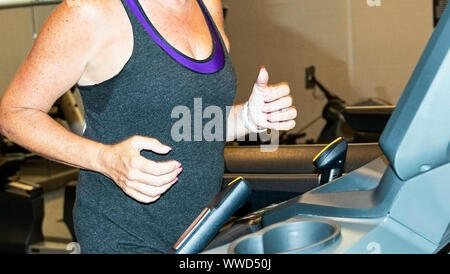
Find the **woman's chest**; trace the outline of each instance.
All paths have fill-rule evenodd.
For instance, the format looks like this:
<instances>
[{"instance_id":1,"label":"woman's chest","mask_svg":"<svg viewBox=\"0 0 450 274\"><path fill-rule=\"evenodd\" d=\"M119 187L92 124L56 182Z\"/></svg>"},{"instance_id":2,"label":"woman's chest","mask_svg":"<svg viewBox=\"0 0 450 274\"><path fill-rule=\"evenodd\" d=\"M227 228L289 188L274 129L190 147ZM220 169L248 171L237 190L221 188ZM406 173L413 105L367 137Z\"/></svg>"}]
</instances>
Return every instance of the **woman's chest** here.
<instances>
[{"instance_id":1,"label":"woman's chest","mask_svg":"<svg viewBox=\"0 0 450 274\"><path fill-rule=\"evenodd\" d=\"M213 50L213 43L211 35L211 31L208 26L207 21L200 7L196 5L188 9L181 11L175 11L160 7L152 2L148 2L151 4L141 4L144 12L148 18L150 23L157 32L163 37L166 42L179 51L193 59L198 60L203 60L209 57Z\"/></svg>"}]
</instances>

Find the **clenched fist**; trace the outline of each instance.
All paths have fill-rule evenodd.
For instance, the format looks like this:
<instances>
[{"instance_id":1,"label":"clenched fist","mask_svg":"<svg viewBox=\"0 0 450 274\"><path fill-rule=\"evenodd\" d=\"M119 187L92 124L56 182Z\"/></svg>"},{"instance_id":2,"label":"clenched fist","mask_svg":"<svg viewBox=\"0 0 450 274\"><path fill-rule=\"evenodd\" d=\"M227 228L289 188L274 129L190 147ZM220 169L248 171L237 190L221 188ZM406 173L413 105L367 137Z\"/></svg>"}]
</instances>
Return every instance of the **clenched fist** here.
<instances>
[{"instance_id":1,"label":"clenched fist","mask_svg":"<svg viewBox=\"0 0 450 274\"><path fill-rule=\"evenodd\" d=\"M152 138L135 136L114 145L104 145L100 151L97 160L99 166L102 173L113 180L128 196L142 203L151 203L157 200L178 181L178 176L182 170L181 164L174 160L166 162L155 162L140 155L141 150L148 150L160 154L166 154L170 152L171 148L162 144L157 140Z\"/></svg>"}]
</instances>

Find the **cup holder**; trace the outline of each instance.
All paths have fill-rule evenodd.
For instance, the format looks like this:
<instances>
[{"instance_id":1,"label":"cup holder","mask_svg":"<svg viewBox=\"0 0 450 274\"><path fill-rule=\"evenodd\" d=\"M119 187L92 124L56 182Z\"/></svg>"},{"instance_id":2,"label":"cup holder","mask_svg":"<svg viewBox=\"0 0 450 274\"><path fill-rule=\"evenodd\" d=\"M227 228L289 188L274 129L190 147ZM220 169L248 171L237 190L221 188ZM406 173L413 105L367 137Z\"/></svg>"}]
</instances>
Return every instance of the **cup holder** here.
<instances>
[{"instance_id":1,"label":"cup holder","mask_svg":"<svg viewBox=\"0 0 450 274\"><path fill-rule=\"evenodd\" d=\"M338 240L340 236L340 225L336 222L329 220L313 218L305 218L301 219L295 218L287 221L275 224L257 232L240 238L234 241L230 246L228 251L232 254L295 254L316 252L332 244Z\"/></svg>"}]
</instances>

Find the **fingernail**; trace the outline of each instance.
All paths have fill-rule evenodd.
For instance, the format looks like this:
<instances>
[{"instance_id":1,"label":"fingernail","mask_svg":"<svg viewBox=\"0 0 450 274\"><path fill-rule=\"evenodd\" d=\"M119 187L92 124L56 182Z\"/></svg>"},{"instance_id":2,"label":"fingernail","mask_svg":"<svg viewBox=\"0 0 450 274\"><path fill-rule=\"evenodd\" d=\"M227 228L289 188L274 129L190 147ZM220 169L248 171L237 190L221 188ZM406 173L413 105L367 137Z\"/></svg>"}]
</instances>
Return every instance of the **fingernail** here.
<instances>
[{"instance_id":1,"label":"fingernail","mask_svg":"<svg viewBox=\"0 0 450 274\"><path fill-rule=\"evenodd\" d=\"M182 172L183 168L179 168L177 171L177 174L180 174Z\"/></svg>"},{"instance_id":2,"label":"fingernail","mask_svg":"<svg viewBox=\"0 0 450 274\"><path fill-rule=\"evenodd\" d=\"M178 168L182 167L182 164L178 162L177 161L176 168Z\"/></svg>"},{"instance_id":3,"label":"fingernail","mask_svg":"<svg viewBox=\"0 0 450 274\"><path fill-rule=\"evenodd\" d=\"M268 115L267 116L267 121L271 122L272 118L270 114Z\"/></svg>"},{"instance_id":4,"label":"fingernail","mask_svg":"<svg viewBox=\"0 0 450 274\"><path fill-rule=\"evenodd\" d=\"M178 178L176 178L173 182L172 180L172 184L175 184L178 180Z\"/></svg>"},{"instance_id":5,"label":"fingernail","mask_svg":"<svg viewBox=\"0 0 450 274\"><path fill-rule=\"evenodd\" d=\"M166 153L167 152L169 152L173 149L171 147L165 146Z\"/></svg>"},{"instance_id":6,"label":"fingernail","mask_svg":"<svg viewBox=\"0 0 450 274\"><path fill-rule=\"evenodd\" d=\"M266 97L265 100L265 102L271 102L272 100L272 98L270 97Z\"/></svg>"},{"instance_id":7,"label":"fingernail","mask_svg":"<svg viewBox=\"0 0 450 274\"><path fill-rule=\"evenodd\" d=\"M263 109L264 112L270 112L270 107L266 106L264 106Z\"/></svg>"}]
</instances>

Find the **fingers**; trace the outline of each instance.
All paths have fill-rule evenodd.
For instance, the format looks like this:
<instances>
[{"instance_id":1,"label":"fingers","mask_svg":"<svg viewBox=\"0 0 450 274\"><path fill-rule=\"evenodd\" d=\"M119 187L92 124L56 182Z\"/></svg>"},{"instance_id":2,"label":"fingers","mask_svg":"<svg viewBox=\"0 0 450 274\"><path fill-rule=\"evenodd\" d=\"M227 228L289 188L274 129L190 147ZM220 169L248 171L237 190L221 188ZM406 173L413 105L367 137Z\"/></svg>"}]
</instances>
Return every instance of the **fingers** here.
<instances>
[{"instance_id":1,"label":"fingers","mask_svg":"<svg viewBox=\"0 0 450 274\"><path fill-rule=\"evenodd\" d=\"M148 150L161 154L167 154L172 149L168 146L164 145L156 139L152 138L145 137L139 136L135 136L130 138L131 144L135 150L139 152L143 150Z\"/></svg>"},{"instance_id":2,"label":"fingers","mask_svg":"<svg viewBox=\"0 0 450 274\"><path fill-rule=\"evenodd\" d=\"M263 112L268 113L274 112L291 107L293 103L293 100L291 96L286 96L284 97L283 97L270 103L266 103L264 107L263 108Z\"/></svg>"},{"instance_id":3,"label":"fingers","mask_svg":"<svg viewBox=\"0 0 450 274\"><path fill-rule=\"evenodd\" d=\"M177 169L181 168L182 164L177 161L171 160L173 161L163 162L155 162L144 157L140 156L136 158L135 158L131 165L134 169L135 168L144 173L150 174L152 175L159 176L170 173L176 170Z\"/></svg>"},{"instance_id":4,"label":"fingers","mask_svg":"<svg viewBox=\"0 0 450 274\"><path fill-rule=\"evenodd\" d=\"M274 130L283 131L288 131L292 129L296 126L296 122L294 120L290 120L288 121L276 123L268 123L267 128Z\"/></svg>"},{"instance_id":5,"label":"fingers","mask_svg":"<svg viewBox=\"0 0 450 274\"><path fill-rule=\"evenodd\" d=\"M295 119L297 116L297 111L295 107L288 107L290 108L285 108L281 110L275 111L268 114L267 115L267 122L268 122L265 126L270 129L281 131L288 131L294 128L295 128L296 124Z\"/></svg>"},{"instance_id":6,"label":"fingers","mask_svg":"<svg viewBox=\"0 0 450 274\"><path fill-rule=\"evenodd\" d=\"M289 107L291 108L283 109L283 110L270 113L267 116L267 121L271 122L272 123L279 122L283 122L295 119L297 116L297 111L295 107Z\"/></svg>"},{"instance_id":7,"label":"fingers","mask_svg":"<svg viewBox=\"0 0 450 274\"><path fill-rule=\"evenodd\" d=\"M149 203L154 202L157 200L175 184L178 180L177 176L181 173L182 169L180 168L174 172L160 176L155 176L143 173L137 172L133 175L128 178L126 185L123 189L126 194L132 198L142 203Z\"/></svg>"},{"instance_id":8,"label":"fingers","mask_svg":"<svg viewBox=\"0 0 450 274\"><path fill-rule=\"evenodd\" d=\"M170 173L159 176L151 175L153 174L144 173L139 171L135 171L127 176L128 181L133 182L137 182L148 185L153 186L163 186L172 182L177 179L178 175L182 172L182 168L179 168Z\"/></svg>"},{"instance_id":9,"label":"fingers","mask_svg":"<svg viewBox=\"0 0 450 274\"><path fill-rule=\"evenodd\" d=\"M160 196L151 197L144 194L132 188L128 188L124 189L124 191L127 195L141 203L148 204L154 202L160 198Z\"/></svg>"},{"instance_id":10,"label":"fingers","mask_svg":"<svg viewBox=\"0 0 450 274\"><path fill-rule=\"evenodd\" d=\"M264 101L267 103L269 103L277 100L283 97L285 97L289 95L290 93L290 88L288 84L286 83L280 83L276 85L270 87L270 90L267 91L265 95Z\"/></svg>"},{"instance_id":11,"label":"fingers","mask_svg":"<svg viewBox=\"0 0 450 274\"><path fill-rule=\"evenodd\" d=\"M179 179L176 179L170 183L163 186L152 186L135 182L129 183L128 188L132 191L134 191L144 196L149 199L153 199L158 198L168 191L178 180Z\"/></svg>"},{"instance_id":12,"label":"fingers","mask_svg":"<svg viewBox=\"0 0 450 274\"><path fill-rule=\"evenodd\" d=\"M178 180L178 175L182 172L182 168L178 168L171 172L164 174L160 171L159 171L161 175L154 175L143 172L137 169L130 169L123 181L122 188L125 193L132 198L142 203L149 203L154 202L160 198L160 196L170 189ZM172 163L168 165L165 163L154 163L153 166L160 164L170 166L177 166Z\"/></svg>"}]
</instances>

